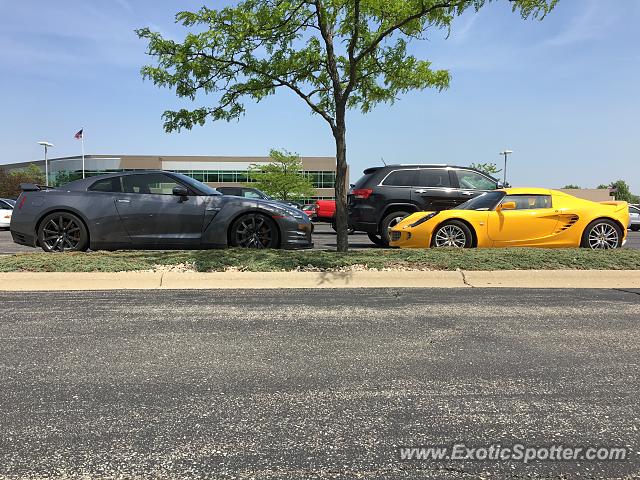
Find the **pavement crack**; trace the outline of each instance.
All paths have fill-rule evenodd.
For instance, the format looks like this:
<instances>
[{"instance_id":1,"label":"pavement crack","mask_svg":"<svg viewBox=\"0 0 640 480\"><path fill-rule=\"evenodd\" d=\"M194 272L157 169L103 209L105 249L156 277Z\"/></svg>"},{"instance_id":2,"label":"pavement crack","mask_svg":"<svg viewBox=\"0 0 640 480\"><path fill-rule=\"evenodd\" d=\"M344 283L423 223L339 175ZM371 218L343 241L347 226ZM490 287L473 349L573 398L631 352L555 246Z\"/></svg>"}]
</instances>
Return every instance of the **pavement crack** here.
<instances>
[{"instance_id":1,"label":"pavement crack","mask_svg":"<svg viewBox=\"0 0 640 480\"><path fill-rule=\"evenodd\" d=\"M615 288L612 290L620 292L627 293L640 296L640 291L635 291L619 288Z\"/></svg>"},{"instance_id":2,"label":"pavement crack","mask_svg":"<svg viewBox=\"0 0 640 480\"><path fill-rule=\"evenodd\" d=\"M474 285L470 284L467 279L464 271L460 269L461 270L458 270L461 275L464 285L468 286L472 288L475 288Z\"/></svg>"},{"instance_id":3,"label":"pavement crack","mask_svg":"<svg viewBox=\"0 0 640 480\"><path fill-rule=\"evenodd\" d=\"M163 286L164 272L162 272L160 277L160 281L159 288L162 288Z\"/></svg>"}]
</instances>

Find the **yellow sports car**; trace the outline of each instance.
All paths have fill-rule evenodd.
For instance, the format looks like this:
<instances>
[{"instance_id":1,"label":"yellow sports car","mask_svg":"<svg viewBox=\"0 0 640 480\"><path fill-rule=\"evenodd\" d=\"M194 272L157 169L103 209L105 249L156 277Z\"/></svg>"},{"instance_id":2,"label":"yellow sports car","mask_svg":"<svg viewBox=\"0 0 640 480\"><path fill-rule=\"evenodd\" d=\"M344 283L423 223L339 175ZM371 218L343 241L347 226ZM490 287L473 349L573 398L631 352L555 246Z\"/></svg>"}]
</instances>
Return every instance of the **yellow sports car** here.
<instances>
[{"instance_id":1,"label":"yellow sports car","mask_svg":"<svg viewBox=\"0 0 640 480\"><path fill-rule=\"evenodd\" d=\"M511 188L484 193L451 210L413 213L390 230L390 246L406 248L449 247L467 248L512 247L546 247L550 248L581 247L596 249L612 249L622 247L626 241L629 212L627 203L618 201L596 202L580 199L559 191L536 188Z\"/></svg>"}]
</instances>

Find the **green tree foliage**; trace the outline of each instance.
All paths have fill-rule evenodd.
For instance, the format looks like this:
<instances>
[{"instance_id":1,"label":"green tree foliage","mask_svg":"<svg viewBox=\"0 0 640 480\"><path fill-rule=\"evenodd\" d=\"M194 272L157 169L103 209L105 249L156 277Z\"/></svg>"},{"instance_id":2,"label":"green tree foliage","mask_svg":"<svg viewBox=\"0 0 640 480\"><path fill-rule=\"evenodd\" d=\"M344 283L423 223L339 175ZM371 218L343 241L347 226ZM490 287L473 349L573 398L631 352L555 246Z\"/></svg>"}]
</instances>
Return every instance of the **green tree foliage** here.
<instances>
[{"instance_id":1,"label":"green tree foliage","mask_svg":"<svg viewBox=\"0 0 640 480\"><path fill-rule=\"evenodd\" d=\"M163 114L165 130L171 131L203 125L207 119L231 121L244 115L246 101L258 102L282 88L288 89L329 124L336 146L336 186L338 250L346 252L348 245L346 203L347 170L346 112L351 109L367 113L380 103L393 103L405 92L430 88L442 90L449 86L450 76L447 70L433 69L430 62L411 55L409 45L412 41L423 40L434 30L449 31L456 17L470 10L477 11L493 0L241 0L236 5L217 10L206 7L194 12L183 11L176 14L176 21L191 30L181 43L146 28L137 30L137 35L148 42L148 53L156 58L158 64L143 67L142 75L159 86L174 89L178 96L194 101L199 93L211 95L210 104L192 109L169 110ZM559 0L510 0L509 5L524 18L543 18Z\"/></svg>"},{"instance_id":2,"label":"green tree foliage","mask_svg":"<svg viewBox=\"0 0 640 480\"><path fill-rule=\"evenodd\" d=\"M495 163L472 163L469 167L474 168L480 171L490 175L494 175L500 173L503 169L499 169Z\"/></svg>"},{"instance_id":3,"label":"green tree foliage","mask_svg":"<svg viewBox=\"0 0 640 480\"><path fill-rule=\"evenodd\" d=\"M258 188L274 198L282 200L294 200L314 196L315 190L310 180L302 174L303 166L299 155L286 151L281 151L273 149L270 153L272 162L266 165L251 165L248 172L248 186Z\"/></svg>"},{"instance_id":4,"label":"green tree foliage","mask_svg":"<svg viewBox=\"0 0 640 480\"><path fill-rule=\"evenodd\" d=\"M22 183L33 183L42 185L45 184L45 175L39 167L31 163L29 166L23 169L14 171L9 173L2 169L0 169L0 197L7 198L17 198L21 192L20 185Z\"/></svg>"},{"instance_id":5,"label":"green tree foliage","mask_svg":"<svg viewBox=\"0 0 640 480\"><path fill-rule=\"evenodd\" d=\"M615 199L621 201L625 201L629 203L634 204L640 203L640 196L632 194L629 185L623 180L619 180L606 185L602 184L598 186L598 189L615 189Z\"/></svg>"},{"instance_id":6,"label":"green tree foliage","mask_svg":"<svg viewBox=\"0 0 640 480\"><path fill-rule=\"evenodd\" d=\"M577 185L573 184L568 184L561 188L566 189L581 189L581 187Z\"/></svg>"}]
</instances>

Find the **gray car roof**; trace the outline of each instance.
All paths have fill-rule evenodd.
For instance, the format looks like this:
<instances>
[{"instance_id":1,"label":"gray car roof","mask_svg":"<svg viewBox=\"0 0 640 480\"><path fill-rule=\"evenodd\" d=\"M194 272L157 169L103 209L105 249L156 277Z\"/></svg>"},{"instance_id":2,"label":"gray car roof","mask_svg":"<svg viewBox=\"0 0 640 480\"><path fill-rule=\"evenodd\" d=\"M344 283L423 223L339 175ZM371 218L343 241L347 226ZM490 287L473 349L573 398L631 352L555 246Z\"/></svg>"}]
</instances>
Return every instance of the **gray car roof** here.
<instances>
[{"instance_id":1,"label":"gray car roof","mask_svg":"<svg viewBox=\"0 0 640 480\"><path fill-rule=\"evenodd\" d=\"M93 176L71 182L60 187L60 189L71 191L85 191L98 180L123 176L130 176L139 174L158 173L172 173L159 170L143 170L145 171L125 172L118 172Z\"/></svg>"}]
</instances>

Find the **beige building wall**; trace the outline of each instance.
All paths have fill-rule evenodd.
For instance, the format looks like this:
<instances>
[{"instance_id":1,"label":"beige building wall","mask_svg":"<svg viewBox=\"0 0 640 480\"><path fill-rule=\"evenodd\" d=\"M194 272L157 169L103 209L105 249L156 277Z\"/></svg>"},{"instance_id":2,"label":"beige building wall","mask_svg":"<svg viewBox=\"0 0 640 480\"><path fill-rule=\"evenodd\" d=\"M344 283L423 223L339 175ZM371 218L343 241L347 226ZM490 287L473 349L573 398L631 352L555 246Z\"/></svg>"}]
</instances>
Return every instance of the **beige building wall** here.
<instances>
[{"instance_id":1,"label":"beige building wall","mask_svg":"<svg viewBox=\"0 0 640 480\"><path fill-rule=\"evenodd\" d=\"M615 200L615 196L611 196L609 189L561 189L559 190L573 196L587 200L598 202Z\"/></svg>"}]
</instances>

